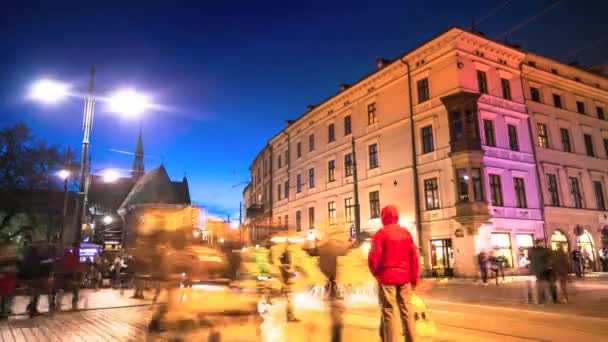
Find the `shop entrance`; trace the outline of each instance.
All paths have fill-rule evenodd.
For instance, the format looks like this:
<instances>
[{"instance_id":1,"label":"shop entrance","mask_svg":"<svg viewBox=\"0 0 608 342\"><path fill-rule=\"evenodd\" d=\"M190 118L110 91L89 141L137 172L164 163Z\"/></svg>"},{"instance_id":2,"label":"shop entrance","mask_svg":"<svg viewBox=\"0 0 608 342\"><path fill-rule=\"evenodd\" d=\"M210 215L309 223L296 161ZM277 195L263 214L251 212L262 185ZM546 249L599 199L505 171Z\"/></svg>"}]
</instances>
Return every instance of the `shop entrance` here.
<instances>
[{"instance_id":1,"label":"shop entrance","mask_svg":"<svg viewBox=\"0 0 608 342\"><path fill-rule=\"evenodd\" d=\"M569 247L568 240L565 234L564 234L560 231L556 230L553 234L551 238L551 246L552 250L556 251L560 251L560 250L567 254L569 253Z\"/></svg>"},{"instance_id":2,"label":"shop entrance","mask_svg":"<svg viewBox=\"0 0 608 342\"><path fill-rule=\"evenodd\" d=\"M592 237L589 232L585 230L582 235L577 238L577 247L581 252L583 256L584 266L585 271L595 271L595 256Z\"/></svg>"},{"instance_id":3,"label":"shop entrance","mask_svg":"<svg viewBox=\"0 0 608 342\"><path fill-rule=\"evenodd\" d=\"M430 241L430 252L432 271L432 276L437 277L449 277L453 276L453 264L454 266L452 244L451 239L435 239Z\"/></svg>"}]
</instances>

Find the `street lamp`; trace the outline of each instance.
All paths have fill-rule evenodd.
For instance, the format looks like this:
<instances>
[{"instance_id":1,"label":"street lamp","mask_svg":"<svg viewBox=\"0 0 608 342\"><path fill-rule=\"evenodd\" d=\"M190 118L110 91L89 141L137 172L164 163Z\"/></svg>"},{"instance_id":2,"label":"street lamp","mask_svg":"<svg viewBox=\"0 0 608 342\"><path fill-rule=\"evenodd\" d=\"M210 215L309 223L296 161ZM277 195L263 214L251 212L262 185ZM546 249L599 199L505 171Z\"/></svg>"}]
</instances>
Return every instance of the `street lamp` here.
<instances>
[{"instance_id":1,"label":"street lamp","mask_svg":"<svg viewBox=\"0 0 608 342\"><path fill-rule=\"evenodd\" d=\"M104 225L108 225L112 223L113 221L113 220L112 216L108 215L107 215L103 217L103 221Z\"/></svg>"},{"instance_id":2,"label":"street lamp","mask_svg":"<svg viewBox=\"0 0 608 342\"><path fill-rule=\"evenodd\" d=\"M112 183L119 179L120 177L120 175L116 170L112 169L107 169L103 174L103 181L106 183Z\"/></svg>"},{"instance_id":3,"label":"street lamp","mask_svg":"<svg viewBox=\"0 0 608 342\"><path fill-rule=\"evenodd\" d=\"M78 256L79 252L83 221L86 212L87 170L88 150L90 142L90 134L92 129L95 101L109 102L112 111L122 113L130 116L143 112L146 108L150 107L148 98L142 95L138 95L134 90L115 93L108 97L95 97L94 92L95 68L91 66L87 94L85 98L85 102L82 125L83 132L82 151L80 167L80 173L79 192L75 207L76 218L76 234L75 249ZM48 79L36 82L32 87L30 93L30 98L34 100L49 103L56 103L71 95L79 95L70 93L70 87L68 84Z\"/></svg>"}]
</instances>

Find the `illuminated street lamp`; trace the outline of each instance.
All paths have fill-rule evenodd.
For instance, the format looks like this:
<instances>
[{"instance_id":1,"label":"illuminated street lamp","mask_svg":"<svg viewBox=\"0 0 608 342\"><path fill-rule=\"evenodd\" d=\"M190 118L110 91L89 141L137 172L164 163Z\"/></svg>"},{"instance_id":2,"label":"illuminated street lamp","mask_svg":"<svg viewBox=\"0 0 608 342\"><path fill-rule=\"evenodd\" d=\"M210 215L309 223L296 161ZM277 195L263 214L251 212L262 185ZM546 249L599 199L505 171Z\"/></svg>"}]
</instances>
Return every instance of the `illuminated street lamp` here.
<instances>
[{"instance_id":1,"label":"illuminated street lamp","mask_svg":"<svg viewBox=\"0 0 608 342\"><path fill-rule=\"evenodd\" d=\"M96 97L94 93L95 67L91 67L87 95L86 93L82 125L84 133L82 144L82 151L80 167L80 177L78 197L75 208L76 218L76 251L79 256L79 250L83 223L85 219L88 183L87 172L88 151L93 121L95 101L109 102L111 111L131 116L139 114L149 107L149 100L146 96L138 94L133 90L123 91L115 93L108 97ZM70 93L70 87L68 84L49 79L45 79L35 83L30 90L29 97L34 100L47 103L57 103L69 96L78 96L78 93ZM108 180L116 180L118 177L110 176Z\"/></svg>"},{"instance_id":2,"label":"illuminated street lamp","mask_svg":"<svg viewBox=\"0 0 608 342\"><path fill-rule=\"evenodd\" d=\"M109 215L107 215L103 217L103 223L106 225L108 225L112 223L113 221L113 217Z\"/></svg>"},{"instance_id":3,"label":"illuminated street lamp","mask_svg":"<svg viewBox=\"0 0 608 342\"><path fill-rule=\"evenodd\" d=\"M120 175L116 170L112 169L107 169L103 174L103 181L106 183L112 183L119 179L120 177Z\"/></svg>"},{"instance_id":4,"label":"illuminated street lamp","mask_svg":"<svg viewBox=\"0 0 608 342\"><path fill-rule=\"evenodd\" d=\"M70 171L63 169L64 170L60 170L57 174L59 178L65 181L70 175Z\"/></svg>"}]
</instances>

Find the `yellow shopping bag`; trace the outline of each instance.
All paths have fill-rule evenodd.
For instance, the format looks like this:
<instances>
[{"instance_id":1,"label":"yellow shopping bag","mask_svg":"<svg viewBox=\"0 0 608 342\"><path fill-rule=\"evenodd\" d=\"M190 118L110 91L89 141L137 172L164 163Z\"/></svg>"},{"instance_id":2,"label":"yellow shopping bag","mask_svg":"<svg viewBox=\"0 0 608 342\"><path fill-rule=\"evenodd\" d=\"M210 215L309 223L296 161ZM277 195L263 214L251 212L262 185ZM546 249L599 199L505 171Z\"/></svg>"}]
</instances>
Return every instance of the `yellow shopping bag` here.
<instances>
[{"instance_id":1,"label":"yellow shopping bag","mask_svg":"<svg viewBox=\"0 0 608 342\"><path fill-rule=\"evenodd\" d=\"M414 326L414 330L417 336L422 337L432 337L436 335L437 331L436 325L429 315L425 304L421 297L415 294L411 298L409 302L411 309L413 312Z\"/></svg>"}]
</instances>

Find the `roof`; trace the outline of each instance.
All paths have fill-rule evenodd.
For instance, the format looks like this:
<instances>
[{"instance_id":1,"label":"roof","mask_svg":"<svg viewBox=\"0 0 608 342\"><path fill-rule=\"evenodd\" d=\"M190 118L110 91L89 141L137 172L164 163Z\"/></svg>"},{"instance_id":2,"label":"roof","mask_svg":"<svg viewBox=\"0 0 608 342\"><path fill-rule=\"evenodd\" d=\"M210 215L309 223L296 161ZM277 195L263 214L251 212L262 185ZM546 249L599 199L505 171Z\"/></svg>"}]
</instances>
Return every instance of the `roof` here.
<instances>
[{"instance_id":1,"label":"roof","mask_svg":"<svg viewBox=\"0 0 608 342\"><path fill-rule=\"evenodd\" d=\"M148 204L191 204L187 180L185 179L181 182L174 182L170 180L165 168L161 165L145 174L137 181L120 206L118 211L124 211L135 205Z\"/></svg>"},{"instance_id":2,"label":"roof","mask_svg":"<svg viewBox=\"0 0 608 342\"><path fill-rule=\"evenodd\" d=\"M112 182L106 182L103 180L103 176L91 175L91 182L88 195L88 198L90 205L98 206L110 211L116 211L127 196L135 184L135 180L131 177L122 177Z\"/></svg>"}]
</instances>

